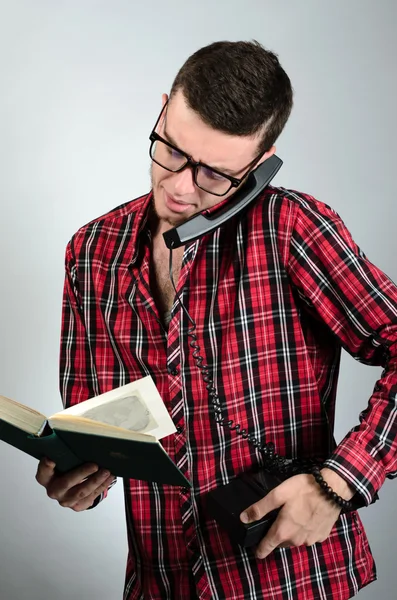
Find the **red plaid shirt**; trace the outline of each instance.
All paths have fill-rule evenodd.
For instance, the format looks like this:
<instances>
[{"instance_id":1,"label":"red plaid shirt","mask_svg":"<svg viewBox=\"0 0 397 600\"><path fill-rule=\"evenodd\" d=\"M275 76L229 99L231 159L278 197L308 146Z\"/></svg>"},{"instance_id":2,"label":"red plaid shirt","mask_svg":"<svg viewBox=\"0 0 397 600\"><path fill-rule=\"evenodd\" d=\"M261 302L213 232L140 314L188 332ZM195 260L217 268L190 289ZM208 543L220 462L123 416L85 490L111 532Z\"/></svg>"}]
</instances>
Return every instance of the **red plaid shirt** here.
<instances>
[{"instance_id":1,"label":"red plaid shirt","mask_svg":"<svg viewBox=\"0 0 397 600\"><path fill-rule=\"evenodd\" d=\"M227 415L259 439L274 442L277 453L290 457L320 457L355 488L364 505L371 503L386 477L396 476L397 310L397 289L387 276L370 263L354 242L339 216L327 206L301 193L270 187L247 211L217 230L185 248L178 286L183 302L196 323L198 340ZM237 434L216 424L204 382L192 356L187 335L189 324L177 301L173 306L168 332L164 328L150 290L150 237L146 225L150 194L113 210L77 231L67 248L61 355L61 393L66 407L150 373L178 430L162 441L167 452L192 483L192 490L134 480L124 480L129 549L124 599L186 599L302 599L349 598L376 577L373 559L357 512L341 515L327 540L310 547L276 548L265 561L256 559L253 550L236 546L207 514L204 501L206 492L261 464L261 455ZM341 347L362 362L385 367L359 423L336 448L329 449L325 410L332 429Z\"/></svg>"}]
</instances>

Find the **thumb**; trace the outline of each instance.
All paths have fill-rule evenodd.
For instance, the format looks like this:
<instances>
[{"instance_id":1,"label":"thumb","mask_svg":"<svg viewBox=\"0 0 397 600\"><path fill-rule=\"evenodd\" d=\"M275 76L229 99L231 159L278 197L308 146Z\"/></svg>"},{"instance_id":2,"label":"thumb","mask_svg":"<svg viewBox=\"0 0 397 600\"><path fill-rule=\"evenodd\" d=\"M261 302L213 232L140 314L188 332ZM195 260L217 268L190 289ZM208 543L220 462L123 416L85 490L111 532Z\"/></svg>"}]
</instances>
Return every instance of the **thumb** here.
<instances>
[{"instance_id":1,"label":"thumb","mask_svg":"<svg viewBox=\"0 0 397 600\"><path fill-rule=\"evenodd\" d=\"M281 507L285 503L285 499L282 493L281 484L271 491L260 500L250 506L240 514L240 519L243 523L248 524L259 520L272 511Z\"/></svg>"}]
</instances>

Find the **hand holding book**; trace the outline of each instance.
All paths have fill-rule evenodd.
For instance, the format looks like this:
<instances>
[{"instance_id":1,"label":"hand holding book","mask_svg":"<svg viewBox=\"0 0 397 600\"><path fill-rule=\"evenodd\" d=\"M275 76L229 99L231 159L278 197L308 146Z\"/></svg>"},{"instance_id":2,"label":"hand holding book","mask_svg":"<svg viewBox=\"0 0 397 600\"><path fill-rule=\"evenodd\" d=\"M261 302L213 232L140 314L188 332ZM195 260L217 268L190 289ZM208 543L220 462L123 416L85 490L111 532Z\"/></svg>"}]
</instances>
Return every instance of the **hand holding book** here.
<instances>
[{"instance_id":1,"label":"hand holding book","mask_svg":"<svg viewBox=\"0 0 397 600\"><path fill-rule=\"evenodd\" d=\"M49 497L58 501L61 506L70 508L77 512L83 511L91 507L96 498L110 486L114 479L114 476L104 469L99 469L97 465L89 464L85 464L70 471L64 474L60 474L56 471L56 467L55 463L46 458L40 460L36 478L39 484L46 488Z\"/></svg>"}]
</instances>

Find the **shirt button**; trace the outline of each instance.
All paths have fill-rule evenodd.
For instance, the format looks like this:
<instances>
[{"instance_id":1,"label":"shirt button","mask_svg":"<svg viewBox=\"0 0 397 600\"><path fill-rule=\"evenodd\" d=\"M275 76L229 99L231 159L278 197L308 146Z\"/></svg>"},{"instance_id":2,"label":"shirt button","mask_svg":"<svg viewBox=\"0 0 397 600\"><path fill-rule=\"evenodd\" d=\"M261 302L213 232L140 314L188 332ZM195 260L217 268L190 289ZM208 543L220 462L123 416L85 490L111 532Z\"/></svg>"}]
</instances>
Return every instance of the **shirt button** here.
<instances>
[{"instance_id":1,"label":"shirt button","mask_svg":"<svg viewBox=\"0 0 397 600\"><path fill-rule=\"evenodd\" d=\"M167 372L171 375L175 376L179 374L179 370L175 368L171 367L168 367L167 370Z\"/></svg>"},{"instance_id":2,"label":"shirt button","mask_svg":"<svg viewBox=\"0 0 397 600\"><path fill-rule=\"evenodd\" d=\"M176 432L179 434L181 434L183 431L183 427L181 426L177 426L176 428Z\"/></svg>"}]
</instances>

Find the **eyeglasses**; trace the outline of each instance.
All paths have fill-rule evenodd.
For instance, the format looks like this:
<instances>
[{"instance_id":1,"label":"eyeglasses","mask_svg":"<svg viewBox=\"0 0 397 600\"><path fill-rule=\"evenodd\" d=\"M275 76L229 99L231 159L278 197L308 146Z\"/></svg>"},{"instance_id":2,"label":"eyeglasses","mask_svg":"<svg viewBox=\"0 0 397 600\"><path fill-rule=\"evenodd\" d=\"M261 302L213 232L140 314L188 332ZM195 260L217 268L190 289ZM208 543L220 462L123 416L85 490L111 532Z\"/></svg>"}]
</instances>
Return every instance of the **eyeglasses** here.
<instances>
[{"instance_id":1,"label":"eyeglasses","mask_svg":"<svg viewBox=\"0 0 397 600\"><path fill-rule=\"evenodd\" d=\"M155 131L163 113L168 103L168 100L162 109L155 125L149 137L151 143L149 153L152 160L157 164L168 171L176 173L181 171L188 167L192 168L194 183L201 189L216 196L225 196L233 187L237 188L244 180L251 170L254 165L264 153L263 152L250 163L246 168L247 170L241 178L236 178L211 167L201 162L196 162L187 154L163 138Z\"/></svg>"}]
</instances>

